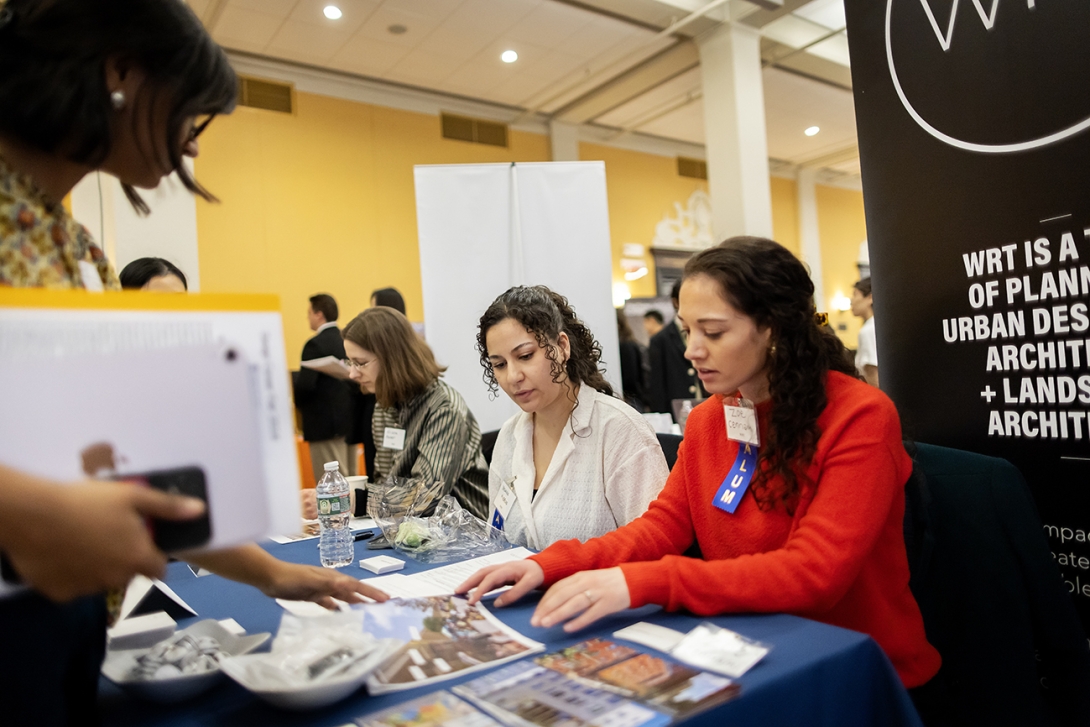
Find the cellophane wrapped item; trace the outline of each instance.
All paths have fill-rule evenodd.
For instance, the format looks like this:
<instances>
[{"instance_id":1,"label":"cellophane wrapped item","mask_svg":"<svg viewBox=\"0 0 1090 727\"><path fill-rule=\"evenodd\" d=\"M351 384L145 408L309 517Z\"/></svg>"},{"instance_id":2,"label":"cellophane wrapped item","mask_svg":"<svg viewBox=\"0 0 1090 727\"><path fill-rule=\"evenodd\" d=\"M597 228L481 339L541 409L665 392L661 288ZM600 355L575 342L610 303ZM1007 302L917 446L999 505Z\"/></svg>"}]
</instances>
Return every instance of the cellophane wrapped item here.
<instances>
[{"instance_id":1,"label":"cellophane wrapped item","mask_svg":"<svg viewBox=\"0 0 1090 727\"><path fill-rule=\"evenodd\" d=\"M390 478L385 482L369 488L369 505L370 513L393 548L423 563L441 563L464 560L501 551L511 546L503 533L466 510L451 495L443 495L436 500L435 495L444 491L440 483L428 483L421 480Z\"/></svg>"},{"instance_id":2,"label":"cellophane wrapped item","mask_svg":"<svg viewBox=\"0 0 1090 727\"><path fill-rule=\"evenodd\" d=\"M346 611L319 617L301 618L286 614L282 617L280 629L269 653L255 654L227 660L223 670L252 691L290 690L304 688L325 682L349 680L362 683L366 676L403 643L395 639L376 639L362 630L362 612Z\"/></svg>"}]
</instances>

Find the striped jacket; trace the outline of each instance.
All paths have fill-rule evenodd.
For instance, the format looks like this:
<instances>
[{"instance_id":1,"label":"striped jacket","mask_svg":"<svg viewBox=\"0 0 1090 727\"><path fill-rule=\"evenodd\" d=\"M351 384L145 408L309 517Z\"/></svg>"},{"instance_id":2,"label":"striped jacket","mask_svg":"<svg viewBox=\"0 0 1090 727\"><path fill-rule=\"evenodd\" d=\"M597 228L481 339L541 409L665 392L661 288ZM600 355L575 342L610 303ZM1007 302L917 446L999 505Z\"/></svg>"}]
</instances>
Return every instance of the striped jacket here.
<instances>
[{"instance_id":1,"label":"striped jacket","mask_svg":"<svg viewBox=\"0 0 1090 727\"><path fill-rule=\"evenodd\" d=\"M372 422L373 435L376 448L374 481L381 482L390 476L420 478L432 481L441 480L464 508L482 519L486 519L489 501L488 490L488 468L481 451L479 426L461 395L442 380L437 380L406 404L388 408L376 406ZM383 446L386 427L405 429L404 447L400 451Z\"/></svg>"}]
</instances>

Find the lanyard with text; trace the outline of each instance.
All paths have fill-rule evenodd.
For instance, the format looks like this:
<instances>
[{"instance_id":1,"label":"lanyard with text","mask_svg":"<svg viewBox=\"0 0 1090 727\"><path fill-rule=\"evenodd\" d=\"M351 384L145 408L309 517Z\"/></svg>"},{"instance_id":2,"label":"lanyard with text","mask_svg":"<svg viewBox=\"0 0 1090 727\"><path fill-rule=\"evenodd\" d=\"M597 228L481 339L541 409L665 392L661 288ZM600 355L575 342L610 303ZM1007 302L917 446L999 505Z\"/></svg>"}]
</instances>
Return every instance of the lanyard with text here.
<instances>
[{"instance_id":1,"label":"lanyard with text","mask_svg":"<svg viewBox=\"0 0 1090 727\"><path fill-rule=\"evenodd\" d=\"M738 452L735 462L715 495L714 506L731 514L735 512L751 481L756 470L759 453L759 430L757 424L755 407L750 401L740 398L724 398L724 412L728 439L739 443Z\"/></svg>"}]
</instances>

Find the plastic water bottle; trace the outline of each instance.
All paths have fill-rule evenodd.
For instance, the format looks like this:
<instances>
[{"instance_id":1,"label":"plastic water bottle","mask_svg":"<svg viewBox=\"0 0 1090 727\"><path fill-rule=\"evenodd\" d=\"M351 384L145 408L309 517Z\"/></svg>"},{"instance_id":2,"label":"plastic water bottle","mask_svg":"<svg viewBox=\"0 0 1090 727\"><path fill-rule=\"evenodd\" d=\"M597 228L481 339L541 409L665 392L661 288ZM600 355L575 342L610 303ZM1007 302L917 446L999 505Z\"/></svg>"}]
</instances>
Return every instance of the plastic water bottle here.
<instances>
[{"instance_id":1,"label":"plastic water bottle","mask_svg":"<svg viewBox=\"0 0 1090 727\"><path fill-rule=\"evenodd\" d=\"M320 541L319 546L321 563L323 567L336 568L351 564L354 558L354 541L349 522L350 518L350 504L349 485L346 479L341 475L338 462L334 461L324 464L325 471L316 489L320 531Z\"/></svg>"}]
</instances>

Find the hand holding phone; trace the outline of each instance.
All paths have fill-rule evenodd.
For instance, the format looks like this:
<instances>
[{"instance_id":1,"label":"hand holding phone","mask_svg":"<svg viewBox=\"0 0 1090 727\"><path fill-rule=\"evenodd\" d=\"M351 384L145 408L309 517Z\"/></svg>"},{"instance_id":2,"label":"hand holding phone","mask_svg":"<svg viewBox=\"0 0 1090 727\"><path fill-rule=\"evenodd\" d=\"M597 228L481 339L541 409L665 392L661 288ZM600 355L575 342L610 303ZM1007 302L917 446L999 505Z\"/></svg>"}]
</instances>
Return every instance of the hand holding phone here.
<instances>
[{"instance_id":1,"label":"hand holding phone","mask_svg":"<svg viewBox=\"0 0 1090 727\"><path fill-rule=\"evenodd\" d=\"M116 475L115 479L143 484L168 494L183 495L203 501L206 505L204 513L196 519L181 521L150 519L149 524L155 544L165 553L169 553L197 548L205 545L211 540L211 525L208 504L206 478L202 468L194 466L181 467L133 474Z\"/></svg>"}]
</instances>

